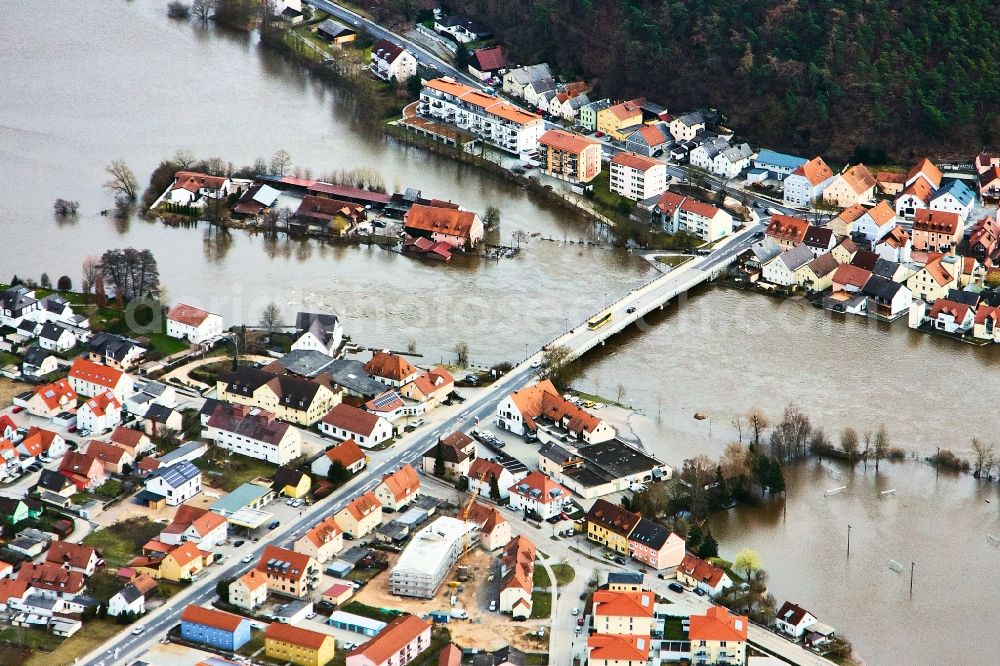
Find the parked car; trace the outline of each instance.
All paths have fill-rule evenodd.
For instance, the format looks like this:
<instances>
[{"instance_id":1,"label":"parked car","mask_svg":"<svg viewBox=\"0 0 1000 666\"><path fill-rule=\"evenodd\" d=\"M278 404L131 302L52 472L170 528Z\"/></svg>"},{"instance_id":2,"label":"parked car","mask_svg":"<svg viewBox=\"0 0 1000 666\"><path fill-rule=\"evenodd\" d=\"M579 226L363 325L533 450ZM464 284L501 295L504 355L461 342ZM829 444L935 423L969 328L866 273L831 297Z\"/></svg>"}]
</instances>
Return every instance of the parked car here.
<instances>
[{"instance_id":1,"label":"parked car","mask_svg":"<svg viewBox=\"0 0 1000 666\"><path fill-rule=\"evenodd\" d=\"M706 594L705 590L699 587L697 587L693 590L696 595L703 597L707 595Z\"/></svg>"},{"instance_id":2,"label":"parked car","mask_svg":"<svg viewBox=\"0 0 1000 666\"><path fill-rule=\"evenodd\" d=\"M636 310L637 309L633 306L630 306L626 311L627 314L631 314L635 312Z\"/></svg>"},{"instance_id":3,"label":"parked car","mask_svg":"<svg viewBox=\"0 0 1000 666\"><path fill-rule=\"evenodd\" d=\"M496 611L497 609L497 601L495 600L491 600L490 605L489 607L490 611Z\"/></svg>"},{"instance_id":4,"label":"parked car","mask_svg":"<svg viewBox=\"0 0 1000 666\"><path fill-rule=\"evenodd\" d=\"M585 621L583 617L581 617L577 619L577 625L578 627L582 627L584 625L584 621Z\"/></svg>"},{"instance_id":5,"label":"parked car","mask_svg":"<svg viewBox=\"0 0 1000 666\"><path fill-rule=\"evenodd\" d=\"M234 547L241 547L246 542L243 540L236 540L233 544Z\"/></svg>"},{"instance_id":6,"label":"parked car","mask_svg":"<svg viewBox=\"0 0 1000 666\"><path fill-rule=\"evenodd\" d=\"M275 529L280 526L280 521L274 521L269 524L268 528L271 530Z\"/></svg>"},{"instance_id":7,"label":"parked car","mask_svg":"<svg viewBox=\"0 0 1000 666\"><path fill-rule=\"evenodd\" d=\"M248 555L240 560L244 563L249 563L253 561L254 560L254 556L252 555Z\"/></svg>"},{"instance_id":8,"label":"parked car","mask_svg":"<svg viewBox=\"0 0 1000 666\"><path fill-rule=\"evenodd\" d=\"M684 589L682 585L676 582L668 584L669 589L677 593L683 593Z\"/></svg>"},{"instance_id":9,"label":"parked car","mask_svg":"<svg viewBox=\"0 0 1000 666\"><path fill-rule=\"evenodd\" d=\"M574 607L571 612L571 615L575 616L579 615L579 609L578 607Z\"/></svg>"}]
</instances>

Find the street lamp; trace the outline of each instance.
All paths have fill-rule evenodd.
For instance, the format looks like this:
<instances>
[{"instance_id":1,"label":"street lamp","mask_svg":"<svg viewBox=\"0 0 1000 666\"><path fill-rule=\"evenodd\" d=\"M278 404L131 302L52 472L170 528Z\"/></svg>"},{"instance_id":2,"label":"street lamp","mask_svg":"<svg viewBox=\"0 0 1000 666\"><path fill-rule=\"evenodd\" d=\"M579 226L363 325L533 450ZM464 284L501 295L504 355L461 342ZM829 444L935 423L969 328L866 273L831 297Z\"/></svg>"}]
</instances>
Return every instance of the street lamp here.
<instances>
[{"instance_id":1,"label":"street lamp","mask_svg":"<svg viewBox=\"0 0 1000 666\"><path fill-rule=\"evenodd\" d=\"M849 559L850 553L850 538L852 526L848 523L847 542L847 556Z\"/></svg>"}]
</instances>

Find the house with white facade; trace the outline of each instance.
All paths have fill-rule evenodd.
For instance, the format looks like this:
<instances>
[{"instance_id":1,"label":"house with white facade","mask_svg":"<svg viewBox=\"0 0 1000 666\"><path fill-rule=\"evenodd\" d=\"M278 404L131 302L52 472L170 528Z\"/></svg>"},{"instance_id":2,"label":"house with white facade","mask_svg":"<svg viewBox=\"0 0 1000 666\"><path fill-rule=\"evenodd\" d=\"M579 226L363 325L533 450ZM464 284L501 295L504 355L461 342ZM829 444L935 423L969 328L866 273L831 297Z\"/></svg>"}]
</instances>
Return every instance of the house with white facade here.
<instances>
[{"instance_id":1,"label":"house with white facade","mask_svg":"<svg viewBox=\"0 0 1000 666\"><path fill-rule=\"evenodd\" d=\"M174 546L189 541L198 544L199 549L205 551L211 551L225 542L228 537L228 522L224 516L210 510L187 504L180 504L171 522L160 532L158 540L165 544Z\"/></svg>"},{"instance_id":2,"label":"house with white facade","mask_svg":"<svg viewBox=\"0 0 1000 666\"><path fill-rule=\"evenodd\" d=\"M477 21L458 15L449 15L434 19L434 30L440 33L446 33L452 35L458 42L463 44L480 40L492 36L491 30Z\"/></svg>"},{"instance_id":3,"label":"house with white facade","mask_svg":"<svg viewBox=\"0 0 1000 666\"><path fill-rule=\"evenodd\" d=\"M554 90L556 86L554 78L548 65L542 63L508 70L503 76L502 89L506 95L517 98L524 99L527 90L538 93L534 91L549 90Z\"/></svg>"},{"instance_id":4,"label":"house with white facade","mask_svg":"<svg viewBox=\"0 0 1000 666\"><path fill-rule=\"evenodd\" d=\"M620 152L613 157L610 162L610 187L613 192L630 199L640 201L658 196L667 189L666 165L662 162L630 152Z\"/></svg>"},{"instance_id":5,"label":"house with white facade","mask_svg":"<svg viewBox=\"0 0 1000 666\"><path fill-rule=\"evenodd\" d=\"M869 209L859 218L855 222L853 226L853 234L863 236L865 240L873 243L881 239L896 226L896 212L886 201L879 201L875 206Z\"/></svg>"},{"instance_id":6,"label":"house with white facade","mask_svg":"<svg viewBox=\"0 0 1000 666\"><path fill-rule=\"evenodd\" d=\"M767 149L761 149L754 159L753 164L754 168L766 171L769 177L780 181L808 162L806 158L777 152Z\"/></svg>"},{"instance_id":7,"label":"house with white facade","mask_svg":"<svg viewBox=\"0 0 1000 666\"><path fill-rule=\"evenodd\" d=\"M675 141L681 142L693 140L699 132L705 129L705 120L704 115L700 112L692 112L675 117L672 119L669 125L670 132Z\"/></svg>"},{"instance_id":8,"label":"house with white facade","mask_svg":"<svg viewBox=\"0 0 1000 666\"><path fill-rule=\"evenodd\" d=\"M564 510L564 503L569 501L571 496L569 491L546 475L539 471L533 471L526 476L509 487L509 507L513 510L536 515L542 520L547 520L561 514Z\"/></svg>"},{"instance_id":9,"label":"house with white facade","mask_svg":"<svg viewBox=\"0 0 1000 666\"><path fill-rule=\"evenodd\" d=\"M963 181L956 179L946 183L931 196L929 206L931 210L956 213L962 222L964 224L975 205L976 199L975 193Z\"/></svg>"},{"instance_id":10,"label":"house with white facade","mask_svg":"<svg viewBox=\"0 0 1000 666\"><path fill-rule=\"evenodd\" d=\"M734 178L744 171L749 168L754 152L747 143L728 146L723 149L713 158L712 165L708 170L726 179Z\"/></svg>"},{"instance_id":11,"label":"house with white facade","mask_svg":"<svg viewBox=\"0 0 1000 666\"><path fill-rule=\"evenodd\" d=\"M818 619L808 611L794 603L787 601L778 609L775 619L775 624L779 631L783 632L787 635L797 639L801 637L809 626L818 622Z\"/></svg>"},{"instance_id":12,"label":"house with white facade","mask_svg":"<svg viewBox=\"0 0 1000 666\"><path fill-rule=\"evenodd\" d=\"M364 448L371 448L391 438L394 433L394 429L390 421L380 416L347 404L342 403L337 405L322 418L318 425L321 432L337 440L353 439L358 445Z\"/></svg>"},{"instance_id":13,"label":"house with white facade","mask_svg":"<svg viewBox=\"0 0 1000 666\"><path fill-rule=\"evenodd\" d=\"M174 204L191 206L196 205L201 206L205 204L205 198L223 199L233 191L233 184L229 178L221 176L212 176L201 172L179 171L175 173L174 181L166 197L167 201Z\"/></svg>"},{"instance_id":14,"label":"house with white facade","mask_svg":"<svg viewBox=\"0 0 1000 666\"><path fill-rule=\"evenodd\" d=\"M338 317L334 314L299 312L296 317L296 336L291 346L290 350L318 351L328 356L334 357L337 353L343 340L343 329Z\"/></svg>"},{"instance_id":15,"label":"house with white facade","mask_svg":"<svg viewBox=\"0 0 1000 666\"><path fill-rule=\"evenodd\" d=\"M0 292L0 325L11 327L16 329L21 322L27 317L33 320L37 318L40 307L39 301L35 297L34 292L24 285L16 285Z\"/></svg>"},{"instance_id":16,"label":"house with white facade","mask_svg":"<svg viewBox=\"0 0 1000 666\"><path fill-rule=\"evenodd\" d=\"M494 461L484 458L475 458L470 465L467 475L469 492L480 496L498 501L510 496L510 488L518 479L504 466ZM494 485L494 478L496 487L500 497L493 497L492 489Z\"/></svg>"},{"instance_id":17,"label":"house with white facade","mask_svg":"<svg viewBox=\"0 0 1000 666\"><path fill-rule=\"evenodd\" d=\"M449 123L504 151L515 154L528 153L537 149L539 139L545 130L543 119L539 116L502 101L495 97L446 77L428 81L421 91L417 112L422 116Z\"/></svg>"},{"instance_id":18,"label":"house with white facade","mask_svg":"<svg viewBox=\"0 0 1000 666\"><path fill-rule=\"evenodd\" d=\"M513 392L497 404L497 426L519 435L536 432L540 419L551 423L558 428L565 429L568 434L590 444L606 441L615 438L615 429L601 419L563 398L556 389L550 380L543 380L535 384Z\"/></svg>"},{"instance_id":19,"label":"house with white facade","mask_svg":"<svg viewBox=\"0 0 1000 666\"><path fill-rule=\"evenodd\" d=\"M879 257L886 260L901 263L906 263L910 261L911 257L912 244L910 234L901 226L896 225L874 244L874 250Z\"/></svg>"},{"instance_id":20,"label":"house with white facade","mask_svg":"<svg viewBox=\"0 0 1000 666\"><path fill-rule=\"evenodd\" d=\"M837 176L820 156L816 156L796 169L785 178L783 198L786 205L797 207L807 207L821 197L824 190Z\"/></svg>"},{"instance_id":21,"label":"house with white facade","mask_svg":"<svg viewBox=\"0 0 1000 666\"><path fill-rule=\"evenodd\" d=\"M41 328L38 338L39 346L43 349L58 352L64 352L73 348L77 343L77 338L75 334L67 328L52 322L46 322Z\"/></svg>"},{"instance_id":22,"label":"house with white facade","mask_svg":"<svg viewBox=\"0 0 1000 666\"><path fill-rule=\"evenodd\" d=\"M728 212L704 202L666 190L660 197L653 210L654 214L659 214L661 223L665 231L669 233L687 232L707 242L717 240L731 234L734 226L733 218Z\"/></svg>"},{"instance_id":23,"label":"house with white facade","mask_svg":"<svg viewBox=\"0 0 1000 666\"><path fill-rule=\"evenodd\" d=\"M209 419L203 435L221 448L249 457L267 461L279 465L285 465L301 455L301 430L287 423L276 419L273 413L252 406L220 403Z\"/></svg>"},{"instance_id":24,"label":"house with white facade","mask_svg":"<svg viewBox=\"0 0 1000 666\"><path fill-rule=\"evenodd\" d=\"M170 506L176 506L185 502L201 492L202 484L202 472L190 462L185 460L170 466L158 468L152 472L145 482L145 491L139 495L144 495L151 500L160 499Z\"/></svg>"},{"instance_id":25,"label":"house with white facade","mask_svg":"<svg viewBox=\"0 0 1000 666\"><path fill-rule=\"evenodd\" d=\"M221 335L223 331L223 321L221 316L186 304L178 304L168 312L166 326L166 334L170 337L187 340L192 343L199 344Z\"/></svg>"},{"instance_id":26,"label":"house with white facade","mask_svg":"<svg viewBox=\"0 0 1000 666\"><path fill-rule=\"evenodd\" d=\"M111 391L121 404L134 393L134 383L131 376L119 370L93 362L83 357L79 357L74 360L68 374L68 381L78 395L91 397Z\"/></svg>"},{"instance_id":27,"label":"house with white facade","mask_svg":"<svg viewBox=\"0 0 1000 666\"><path fill-rule=\"evenodd\" d=\"M78 408L76 425L79 430L85 430L95 434L110 430L118 425L121 421L122 404L110 390L91 398Z\"/></svg>"},{"instance_id":28,"label":"house with white facade","mask_svg":"<svg viewBox=\"0 0 1000 666\"><path fill-rule=\"evenodd\" d=\"M802 244L783 252L762 266L762 279L772 284L786 287L796 283L795 272L802 266L812 261L815 257L809 246Z\"/></svg>"},{"instance_id":29,"label":"house with white facade","mask_svg":"<svg viewBox=\"0 0 1000 666\"><path fill-rule=\"evenodd\" d=\"M370 67L373 74L382 80L402 82L417 74L417 60L413 53L404 48L384 39L380 39L371 46L371 63Z\"/></svg>"},{"instance_id":30,"label":"house with white facade","mask_svg":"<svg viewBox=\"0 0 1000 666\"><path fill-rule=\"evenodd\" d=\"M115 617L124 614L140 615L145 612L145 596L134 584L130 583L110 598L108 604L107 611L107 615Z\"/></svg>"}]
</instances>

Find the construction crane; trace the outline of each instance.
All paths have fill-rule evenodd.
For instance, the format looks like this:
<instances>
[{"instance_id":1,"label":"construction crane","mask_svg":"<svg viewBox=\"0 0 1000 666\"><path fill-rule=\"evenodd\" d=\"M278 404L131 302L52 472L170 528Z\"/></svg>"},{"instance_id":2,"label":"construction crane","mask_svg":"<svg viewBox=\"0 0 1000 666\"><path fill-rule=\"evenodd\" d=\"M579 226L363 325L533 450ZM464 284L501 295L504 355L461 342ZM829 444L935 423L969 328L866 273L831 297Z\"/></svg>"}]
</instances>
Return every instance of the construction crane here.
<instances>
[{"instance_id":1,"label":"construction crane","mask_svg":"<svg viewBox=\"0 0 1000 666\"><path fill-rule=\"evenodd\" d=\"M480 475L476 486L471 493L468 501L461 512L460 516L463 521L467 523L472 508L485 481L487 474L485 472ZM469 531L465 530L463 538L463 549L458 564L461 565L465 558L470 548L469 537Z\"/></svg>"}]
</instances>

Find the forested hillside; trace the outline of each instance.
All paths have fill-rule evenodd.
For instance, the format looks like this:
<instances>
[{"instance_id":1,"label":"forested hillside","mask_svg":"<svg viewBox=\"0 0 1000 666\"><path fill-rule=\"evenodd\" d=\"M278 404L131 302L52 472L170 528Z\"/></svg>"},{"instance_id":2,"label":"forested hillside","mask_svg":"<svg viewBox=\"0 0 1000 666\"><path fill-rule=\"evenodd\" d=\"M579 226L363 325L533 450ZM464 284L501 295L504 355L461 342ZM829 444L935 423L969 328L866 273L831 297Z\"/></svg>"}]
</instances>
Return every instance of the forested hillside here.
<instances>
[{"instance_id":1,"label":"forested hillside","mask_svg":"<svg viewBox=\"0 0 1000 666\"><path fill-rule=\"evenodd\" d=\"M920 152L971 159L971 153L985 147L1000 148L1000 4L991 0L625 0L451 0L452 8L489 24L520 62L548 60L559 71L596 81L601 93L614 97L646 96L679 111L706 104L718 108L737 130L757 144L809 152L824 151L833 157L849 158L858 146L869 147L867 159L877 159L878 148L903 161Z\"/></svg>"}]
</instances>

